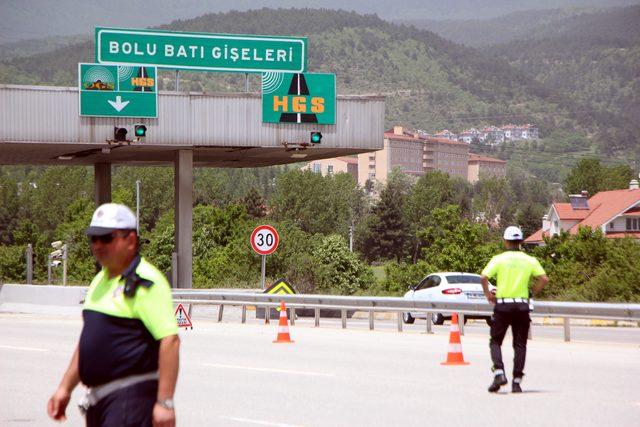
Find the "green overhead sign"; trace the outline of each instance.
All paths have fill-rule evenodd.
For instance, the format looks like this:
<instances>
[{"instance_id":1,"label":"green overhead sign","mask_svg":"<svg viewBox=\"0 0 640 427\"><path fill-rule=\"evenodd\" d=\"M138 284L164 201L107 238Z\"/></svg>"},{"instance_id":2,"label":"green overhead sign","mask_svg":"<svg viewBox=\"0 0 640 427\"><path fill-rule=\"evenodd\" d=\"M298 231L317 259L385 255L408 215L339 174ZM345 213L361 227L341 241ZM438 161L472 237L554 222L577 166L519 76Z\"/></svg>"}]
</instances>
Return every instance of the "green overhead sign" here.
<instances>
[{"instance_id":1,"label":"green overhead sign","mask_svg":"<svg viewBox=\"0 0 640 427\"><path fill-rule=\"evenodd\" d=\"M109 28L97 27L95 31L95 61L104 64L146 64L164 68L203 71L244 72L302 72L306 71L307 42L306 38L200 33L175 32L165 31Z\"/></svg>"},{"instance_id":2,"label":"green overhead sign","mask_svg":"<svg viewBox=\"0 0 640 427\"><path fill-rule=\"evenodd\" d=\"M302 74L264 73L262 77L262 123L313 123L327 125L335 125L336 117L336 85L335 74L308 73Z\"/></svg>"},{"instance_id":3,"label":"green overhead sign","mask_svg":"<svg viewBox=\"0 0 640 427\"><path fill-rule=\"evenodd\" d=\"M153 118L157 117L157 103L156 68L152 66L107 65L84 63L80 63L78 67L79 83L79 108L80 116Z\"/></svg>"}]
</instances>

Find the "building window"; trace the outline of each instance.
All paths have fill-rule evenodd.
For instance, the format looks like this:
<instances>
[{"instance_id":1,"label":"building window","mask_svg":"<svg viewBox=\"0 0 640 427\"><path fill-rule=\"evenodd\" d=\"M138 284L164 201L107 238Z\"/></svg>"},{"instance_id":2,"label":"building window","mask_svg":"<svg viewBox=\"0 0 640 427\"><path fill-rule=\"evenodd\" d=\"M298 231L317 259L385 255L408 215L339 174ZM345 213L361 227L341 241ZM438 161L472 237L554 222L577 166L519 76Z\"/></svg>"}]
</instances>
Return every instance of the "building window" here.
<instances>
[{"instance_id":1,"label":"building window","mask_svg":"<svg viewBox=\"0 0 640 427\"><path fill-rule=\"evenodd\" d=\"M334 170L334 169L333 165L328 165L327 168L327 172L329 175L333 174Z\"/></svg>"},{"instance_id":2,"label":"building window","mask_svg":"<svg viewBox=\"0 0 640 427\"><path fill-rule=\"evenodd\" d=\"M320 173L321 171L321 167L320 163L313 163L312 167L312 171L315 173Z\"/></svg>"},{"instance_id":3,"label":"building window","mask_svg":"<svg viewBox=\"0 0 640 427\"><path fill-rule=\"evenodd\" d=\"M640 218L626 218L626 230L629 231L635 231L640 230Z\"/></svg>"}]
</instances>

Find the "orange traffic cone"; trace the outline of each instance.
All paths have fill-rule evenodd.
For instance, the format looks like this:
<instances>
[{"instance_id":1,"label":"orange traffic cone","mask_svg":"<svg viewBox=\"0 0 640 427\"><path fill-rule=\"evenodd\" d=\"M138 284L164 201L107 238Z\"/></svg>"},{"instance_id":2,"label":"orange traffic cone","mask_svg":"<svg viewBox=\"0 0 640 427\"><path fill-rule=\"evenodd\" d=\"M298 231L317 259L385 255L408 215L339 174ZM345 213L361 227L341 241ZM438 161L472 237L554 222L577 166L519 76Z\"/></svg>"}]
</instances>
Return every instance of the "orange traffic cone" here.
<instances>
[{"instance_id":1,"label":"orange traffic cone","mask_svg":"<svg viewBox=\"0 0 640 427\"><path fill-rule=\"evenodd\" d=\"M441 363L443 365L466 365L470 363L464 361L461 342L460 337L460 333L458 321L458 317L457 313L453 313L451 322L451 326L449 344L449 348L446 361Z\"/></svg>"},{"instance_id":2,"label":"orange traffic cone","mask_svg":"<svg viewBox=\"0 0 640 427\"><path fill-rule=\"evenodd\" d=\"M280 314L278 330L277 339L272 342L277 343L293 343L294 341L290 338L288 322L287 314L285 305L284 301L281 301L280 310ZM265 308L269 310L269 307Z\"/></svg>"}]
</instances>

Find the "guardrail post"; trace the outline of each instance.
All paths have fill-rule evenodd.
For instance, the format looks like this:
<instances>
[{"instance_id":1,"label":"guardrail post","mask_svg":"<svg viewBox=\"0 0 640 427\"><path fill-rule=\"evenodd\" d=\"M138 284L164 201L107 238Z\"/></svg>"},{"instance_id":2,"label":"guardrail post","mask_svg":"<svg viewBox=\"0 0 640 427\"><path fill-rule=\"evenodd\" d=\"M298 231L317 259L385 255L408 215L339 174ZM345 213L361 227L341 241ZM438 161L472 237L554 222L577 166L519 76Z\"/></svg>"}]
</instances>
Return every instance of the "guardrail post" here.
<instances>
[{"instance_id":1,"label":"guardrail post","mask_svg":"<svg viewBox=\"0 0 640 427\"><path fill-rule=\"evenodd\" d=\"M246 323L247 306L245 305L242 306L241 322L242 324Z\"/></svg>"},{"instance_id":2,"label":"guardrail post","mask_svg":"<svg viewBox=\"0 0 640 427\"><path fill-rule=\"evenodd\" d=\"M464 313L460 313L458 317L458 323L461 337L462 336L464 335Z\"/></svg>"},{"instance_id":3,"label":"guardrail post","mask_svg":"<svg viewBox=\"0 0 640 427\"><path fill-rule=\"evenodd\" d=\"M265 305L265 324L269 324L270 322L270 312L271 306L269 305Z\"/></svg>"},{"instance_id":4,"label":"guardrail post","mask_svg":"<svg viewBox=\"0 0 640 427\"><path fill-rule=\"evenodd\" d=\"M187 314L189 317L190 319L192 316L192 310L193 304L188 304Z\"/></svg>"},{"instance_id":5,"label":"guardrail post","mask_svg":"<svg viewBox=\"0 0 640 427\"><path fill-rule=\"evenodd\" d=\"M26 253L26 265L27 269L26 272L26 276L27 284L32 284L33 282L33 248L32 244L29 243L27 246Z\"/></svg>"},{"instance_id":6,"label":"guardrail post","mask_svg":"<svg viewBox=\"0 0 640 427\"><path fill-rule=\"evenodd\" d=\"M222 304L220 304L218 314L218 322L221 322L223 318L224 305Z\"/></svg>"},{"instance_id":7,"label":"guardrail post","mask_svg":"<svg viewBox=\"0 0 640 427\"><path fill-rule=\"evenodd\" d=\"M564 340L565 342L569 342L570 340L570 319L568 318L563 318L564 330Z\"/></svg>"},{"instance_id":8,"label":"guardrail post","mask_svg":"<svg viewBox=\"0 0 640 427\"><path fill-rule=\"evenodd\" d=\"M399 311L397 313L397 322L398 332L402 332L403 330L403 326L402 313L403 312Z\"/></svg>"},{"instance_id":9,"label":"guardrail post","mask_svg":"<svg viewBox=\"0 0 640 427\"><path fill-rule=\"evenodd\" d=\"M347 314L346 309L342 309L341 312L341 316L342 328L345 329L347 328Z\"/></svg>"},{"instance_id":10,"label":"guardrail post","mask_svg":"<svg viewBox=\"0 0 640 427\"><path fill-rule=\"evenodd\" d=\"M290 318L291 316L290 320L289 318L291 326L293 326L295 325L296 313L296 309L295 307L291 307L290 310Z\"/></svg>"},{"instance_id":11,"label":"guardrail post","mask_svg":"<svg viewBox=\"0 0 640 427\"><path fill-rule=\"evenodd\" d=\"M427 313L426 320L426 333L429 334L433 334L432 326L432 322L431 313Z\"/></svg>"},{"instance_id":12,"label":"guardrail post","mask_svg":"<svg viewBox=\"0 0 640 427\"><path fill-rule=\"evenodd\" d=\"M531 321L529 325L528 336L528 340L532 340L532 325Z\"/></svg>"},{"instance_id":13,"label":"guardrail post","mask_svg":"<svg viewBox=\"0 0 640 427\"><path fill-rule=\"evenodd\" d=\"M369 328L370 330L374 330L374 313L371 309L371 311L369 311Z\"/></svg>"},{"instance_id":14,"label":"guardrail post","mask_svg":"<svg viewBox=\"0 0 640 427\"><path fill-rule=\"evenodd\" d=\"M320 308L315 308L314 319L314 325L315 327L319 327L320 325Z\"/></svg>"}]
</instances>

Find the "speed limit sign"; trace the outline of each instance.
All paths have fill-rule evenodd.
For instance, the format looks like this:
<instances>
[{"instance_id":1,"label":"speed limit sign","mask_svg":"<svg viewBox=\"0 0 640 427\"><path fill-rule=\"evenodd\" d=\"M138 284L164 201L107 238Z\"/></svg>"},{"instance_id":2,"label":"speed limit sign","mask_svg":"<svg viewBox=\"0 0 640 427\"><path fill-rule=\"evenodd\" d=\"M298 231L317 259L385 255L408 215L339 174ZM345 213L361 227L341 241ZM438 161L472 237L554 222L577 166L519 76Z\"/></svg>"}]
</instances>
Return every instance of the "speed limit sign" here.
<instances>
[{"instance_id":1,"label":"speed limit sign","mask_svg":"<svg viewBox=\"0 0 640 427\"><path fill-rule=\"evenodd\" d=\"M279 236L276 230L272 226L266 225L259 225L253 231L250 240L253 250L260 255L268 255L272 253L277 249L279 242Z\"/></svg>"}]
</instances>

